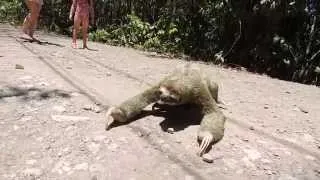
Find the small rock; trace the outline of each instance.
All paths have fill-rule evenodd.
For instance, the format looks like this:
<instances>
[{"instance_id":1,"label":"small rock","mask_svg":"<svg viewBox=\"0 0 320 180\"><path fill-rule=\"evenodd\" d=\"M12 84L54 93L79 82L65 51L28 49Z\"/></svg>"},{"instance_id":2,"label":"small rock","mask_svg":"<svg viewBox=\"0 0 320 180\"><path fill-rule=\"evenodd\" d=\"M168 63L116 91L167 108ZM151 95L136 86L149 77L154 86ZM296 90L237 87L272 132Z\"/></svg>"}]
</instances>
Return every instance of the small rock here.
<instances>
[{"instance_id":1,"label":"small rock","mask_svg":"<svg viewBox=\"0 0 320 180\"><path fill-rule=\"evenodd\" d=\"M19 128L20 130L19 126L15 125L14 124L13 128L16 132Z\"/></svg>"},{"instance_id":2,"label":"small rock","mask_svg":"<svg viewBox=\"0 0 320 180\"><path fill-rule=\"evenodd\" d=\"M243 159L242 157L242 160L244 163L246 167L248 167L255 168L255 164L248 159L248 157L244 157Z\"/></svg>"},{"instance_id":3,"label":"small rock","mask_svg":"<svg viewBox=\"0 0 320 180\"><path fill-rule=\"evenodd\" d=\"M3 174L3 177L7 179L7 178L16 179L16 176L18 175L14 174Z\"/></svg>"},{"instance_id":4,"label":"small rock","mask_svg":"<svg viewBox=\"0 0 320 180\"><path fill-rule=\"evenodd\" d=\"M56 141L56 139L54 137L50 137L48 138L51 143L57 142Z\"/></svg>"},{"instance_id":5,"label":"small rock","mask_svg":"<svg viewBox=\"0 0 320 180\"><path fill-rule=\"evenodd\" d=\"M162 147L166 149L170 149L171 146L170 145L165 143L166 144L162 144L161 148Z\"/></svg>"},{"instance_id":6,"label":"small rock","mask_svg":"<svg viewBox=\"0 0 320 180\"><path fill-rule=\"evenodd\" d=\"M117 150L118 146L117 144L113 143L111 144L110 144L107 148L113 152Z\"/></svg>"},{"instance_id":7,"label":"small rock","mask_svg":"<svg viewBox=\"0 0 320 180\"><path fill-rule=\"evenodd\" d=\"M168 128L167 131L168 133L173 134L174 132L174 128Z\"/></svg>"},{"instance_id":8,"label":"small rock","mask_svg":"<svg viewBox=\"0 0 320 180\"><path fill-rule=\"evenodd\" d=\"M80 143L79 146L79 150L82 151L86 151L87 150L85 144L86 143Z\"/></svg>"},{"instance_id":9,"label":"small rock","mask_svg":"<svg viewBox=\"0 0 320 180\"><path fill-rule=\"evenodd\" d=\"M33 165L38 161L36 160L31 159L33 160L28 160L27 159L26 164L31 165Z\"/></svg>"},{"instance_id":10,"label":"small rock","mask_svg":"<svg viewBox=\"0 0 320 180\"><path fill-rule=\"evenodd\" d=\"M296 111L300 111L304 113L308 113L308 112L305 108L301 107L296 107L292 110Z\"/></svg>"},{"instance_id":11,"label":"small rock","mask_svg":"<svg viewBox=\"0 0 320 180\"><path fill-rule=\"evenodd\" d=\"M58 115L51 115L51 118L55 121L59 122L70 121L78 122L79 121L86 121L90 119L89 117L78 116L74 116Z\"/></svg>"},{"instance_id":12,"label":"small rock","mask_svg":"<svg viewBox=\"0 0 320 180\"><path fill-rule=\"evenodd\" d=\"M273 163L272 162L272 161L267 159L261 159L261 162L267 164Z\"/></svg>"},{"instance_id":13,"label":"small rock","mask_svg":"<svg viewBox=\"0 0 320 180\"><path fill-rule=\"evenodd\" d=\"M21 64L16 64L15 67L15 69L24 69L24 66L20 65Z\"/></svg>"},{"instance_id":14,"label":"small rock","mask_svg":"<svg viewBox=\"0 0 320 180\"><path fill-rule=\"evenodd\" d=\"M86 105L82 108L85 110L91 110L91 105Z\"/></svg>"},{"instance_id":15,"label":"small rock","mask_svg":"<svg viewBox=\"0 0 320 180\"><path fill-rule=\"evenodd\" d=\"M47 145L46 147L45 145L45 150L48 150L52 148L51 145Z\"/></svg>"},{"instance_id":16,"label":"small rock","mask_svg":"<svg viewBox=\"0 0 320 180\"><path fill-rule=\"evenodd\" d=\"M120 136L119 141L123 143L128 143L127 138L125 137L121 137Z\"/></svg>"},{"instance_id":17,"label":"small rock","mask_svg":"<svg viewBox=\"0 0 320 180\"><path fill-rule=\"evenodd\" d=\"M273 157L274 156L278 158L280 158L280 155L276 153L273 153Z\"/></svg>"},{"instance_id":18,"label":"small rock","mask_svg":"<svg viewBox=\"0 0 320 180\"><path fill-rule=\"evenodd\" d=\"M265 105L264 108L265 109L269 109L269 107Z\"/></svg>"},{"instance_id":19,"label":"small rock","mask_svg":"<svg viewBox=\"0 0 320 180\"><path fill-rule=\"evenodd\" d=\"M74 124L70 124L72 125L66 128L65 129L66 133L67 132L74 130L75 129L74 125L76 124L72 123Z\"/></svg>"},{"instance_id":20,"label":"small rock","mask_svg":"<svg viewBox=\"0 0 320 180\"><path fill-rule=\"evenodd\" d=\"M62 153L60 152L56 155L58 155L58 157L62 157Z\"/></svg>"},{"instance_id":21,"label":"small rock","mask_svg":"<svg viewBox=\"0 0 320 180\"><path fill-rule=\"evenodd\" d=\"M270 170L266 170L266 174L268 175L272 175L274 173Z\"/></svg>"},{"instance_id":22,"label":"small rock","mask_svg":"<svg viewBox=\"0 0 320 180\"><path fill-rule=\"evenodd\" d=\"M281 175L278 179L279 180L298 180L298 179L287 174L283 174L285 175Z\"/></svg>"},{"instance_id":23,"label":"small rock","mask_svg":"<svg viewBox=\"0 0 320 180\"><path fill-rule=\"evenodd\" d=\"M39 85L42 86L49 86L49 83L45 82L40 82Z\"/></svg>"},{"instance_id":24,"label":"small rock","mask_svg":"<svg viewBox=\"0 0 320 180\"><path fill-rule=\"evenodd\" d=\"M34 176L38 177L42 175L43 171L41 169L33 168L27 168L29 169L25 169L23 172L23 175L28 176Z\"/></svg>"},{"instance_id":25,"label":"small rock","mask_svg":"<svg viewBox=\"0 0 320 180\"><path fill-rule=\"evenodd\" d=\"M138 136L141 137L145 136L144 135L143 133L139 132L138 131Z\"/></svg>"},{"instance_id":26,"label":"small rock","mask_svg":"<svg viewBox=\"0 0 320 180\"><path fill-rule=\"evenodd\" d=\"M111 76L112 75L109 71L108 73L107 71L106 76Z\"/></svg>"},{"instance_id":27,"label":"small rock","mask_svg":"<svg viewBox=\"0 0 320 180\"><path fill-rule=\"evenodd\" d=\"M303 137L305 141L310 142L314 142L314 140L315 138L309 134L303 134Z\"/></svg>"},{"instance_id":28,"label":"small rock","mask_svg":"<svg viewBox=\"0 0 320 180\"><path fill-rule=\"evenodd\" d=\"M242 138L243 141L248 142L249 142L249 139L247 138Z\"/></svg>"},{"instance_id":29,"label":"small rock","mask_svg":"<svg viewBox=\"0 0 320 180\"><path fill-rule=\"evenodd\" d=\"M64 153L64 154L68 154L72 152L71 151L70 148L67 147L62 150Z\"/></svg>"},{"instance_id":30,"label":"small rock","mask_svg":"<svg viewBox=\"0 0 320 180\"><path fill-rule=\"evenodd\" d=\"M71 170L70 165L70 163L64 161L60 161L55 164L53 170L52 168L52 172L58 172L60 174L64 173L63 172L63 171L67 172Z\"/></svg>"},{"instance_id":31,"label":"small rock","mask_svg":"<svg viewBox=\"0 0 320 180\"><path fill-rule=\"evenodd\" d=\"M42 142L44 138L42 137L37 137L36 140L40 142Z\"/></svg>"},{"instance_id":32,"label":"small rock","mask_svg":"<svg viewBox=\"0 0 320 180\"><path fill-rule=\"evenodd\" d=\"M81 142L87 143L88 141L89 143L90 138L85 136L83 137L81 137Z\"/></svg>"},{"instance_id":33,"label":"small rock","mask_svg":"<svg viewBox=\"0 0 320 180\"><path fill-rule=\"evenodd\" d=\"M66 172L68 172L72 169L68 166L63 166L62 169Z\"/></svg>"},{"instance_id":34,"label":"small rock","mask_svg":"<svg viewBox=\"0 0 320 180\"><path fill-rule=\"evenodd\" d=\"M72 69L73 68L69 66L65 67L68 69Z\"/></svg>"},{"instance_id":35,"label":"small rock","mask_svg":"<svg viewBox=\"0 0 320 180\"><path fill-rule=\"evenodd\" d=\"M104 141L107 137L103 135L99 135L94 137L93 136L93 141L98 142Z\"/></svg>"},{"instance_id":36,"label":"small rock","mask_svg":"<svg viewBox=\"0 0 320 180\"><path fill-rule=\"evenodd\" d=\"M78 164L73 168L76 170L88 170L89 166L88 163L80 163L82 164Z\"/></svg>"},{"instance_id":37,"label":"small rock","mask_svg":"<svg viewBox=\"0 0 320 180\"><path fill-rule=\"evenodd\" d=\"M249 128L250 130L254 130L256 129L252 126L250 126Z\"/></svg>"},{"instance_id":38,"label":"small rock","mask_svg":"<svg viewBox=\"0 0 320 180\"><path fill-rule=\"evenodd\" d=\"M305 159L313 161L317 160L316 159L315 157L308 155L307 156L306 154Z\"/></svg>"},{"instance_id":39,"label":"small rock","mask_svg":"<svg viewBox=\"0 0 320 180\"><path fill-rule=\"evenodd\" d=\"M320 177L320 169L315 169L314 171L318 177L319 175Z\"/></svg>"},{"instance_id":40,"label":"small rock","mask_svg":"<svg viewBox=\"0 0 320 180\"><path fill-rule=\"evenodd\" d=\"M95 175L93 176L92 176L91 180L98 180L97 176Z\"/></svg>"},{"instance_id":41,"label":"small rock","mask_svg":"<svg viewBox=\"0 0 320 180\"><path fill-rule=\"evenodd\" d=\"M24 76L18 79L20 80L27 81L33 79L33 77L31 76Z\"/></svg>"},{"instance_id":42,"label":"small rock","mask_svg":"<svg viewBox=\"0 0 320 180\"><path fill-rule=\"evenodd\" d=\"M276 132L281 133L279 134L285 133L288 131L284 129L276 129Z\"/></svg>"},{"instance_id":43,"label":"small rock","mask_svg":"<svg viewBox=\"0 0 320 180\"><path fill-rule=\"evenodd\" d=\"M53 110L61 113L66 111L65 107L61 106L55 106L54 105Z\"/></svg>"},{"instance_id":44,"label":"small rock","mask_svg":"<svg viewBox=\"0 0 320 180\"><path fill-rule=\"evenodd\" d=\"M249 159L252 160L256 160L261 158L261 156L260 152L259 152L255 149L244 149L244 152L246 152Z\"/></svg>"},{"instance_id":45,"label":"small rock","mask_svg":"<svg viewBox=\"0 0 320 180\"><path fill-rule=\"evenodd\" d=\"M87 106L83 107L83 109L88 111L92 111L96 113L100 113L102 111L100 107L92 105L85 105Z\"/></svg>"},{"instance_id":46,"label":"small rock","mask_svg":"<svg viewBox=\"0 0 320 180\"><path fill-rule=\"evenodd\" d=\"M208 154L204 154L202 157L202 160L208 163L213 163L213 157L207 153Z\"/></svg>"},{"instance_id":47,"label":"small rock","mask_svg":"<svg viewBox=\"0 0 320 180\"><path fill-rule=\"evenodd\" d=\"M87 145L89 150L94 154L96 154L100 149L100 144L94 143L93 142L91 143L88 145Z\"/></svg>"},{"instance_id":48,"label":"small rock","mask_svg":"<svg viewBox=\"0 0 320 180\"><path fill-rule=\"evenodd\" d=\"M271 170L271 167L267 166L265 166L264 165L263 170Z\"/></svg>"},{"instance_id":49,"label":"small rock","mask_svg":"<svg viewBox=\"0 0 320 180\"><path fill-rule=\"evenodd\" d=\"M291 154L293 153L287 150L283 152L285 153L285 154L289 156L293 155Z\"/></svg>"},{"instance_id":50,"label":"small rock","mask_svg":"<svg viewBox=\"0 0 320 180\"><path fill-rule=\"evenodd\" d=\"M80 93L76 92L72 92L71 95L71 96L76 97L80 96Z\"/></svg>"},{"instance_id":51,"label":"small rock","mask_svg":"<svg viewBox=\"0 0 320 180\"><path fill-rule=\"evenodd\" d=\"M299 110L304 113L308 113L308 110L303 107L299 107Z\"/></svg>"},{"instance_id":52,"label":"small rock","mask_svg":"<svg viewBox=\"0 0 320 180\"><path fill-rule=\"evenodd\" d=\"M169 171L165 170L162 174L166 176L168 176L170 174Z\"/></svg>"},{"instance_id":53,"label":"small rock","mask_svg":"<svg viewBox=\"0 0 320 180\"><path fill-rule=\"evenodd\" d=\"M92 172L102 172L104 170L104 166L100 164L93 164L89 167L89 171Z\"/></svg>"},{"instance_id":54,"label":"small rock","mask_svg":"<svg viewBox=\"0 0 320 180\"><path fill-rule=\"evenodd\" d=\"M195 178L193 176L187 175L185 176L185 180L194 180Z\"/></svg>"},{"instance_id":55,"label":"small rock","mask_svg":"<svg viewBox=\"0 0 320 180\"><path fill-rule=\"evenodd\" d=\"M180 167L178 165L174 164L170 165L170 168L173 169L178 169Z\"/></svg>"},{"instance_id":56,"label":"small rock","mask_svg":"<svg viewBox=\"0 0 320 180\"><path fill-rule=\"evenodd\" d=\"M24 122L32 120L32 116L24 116L19 120L23 122Z\"/></svg>"}]
</instances>

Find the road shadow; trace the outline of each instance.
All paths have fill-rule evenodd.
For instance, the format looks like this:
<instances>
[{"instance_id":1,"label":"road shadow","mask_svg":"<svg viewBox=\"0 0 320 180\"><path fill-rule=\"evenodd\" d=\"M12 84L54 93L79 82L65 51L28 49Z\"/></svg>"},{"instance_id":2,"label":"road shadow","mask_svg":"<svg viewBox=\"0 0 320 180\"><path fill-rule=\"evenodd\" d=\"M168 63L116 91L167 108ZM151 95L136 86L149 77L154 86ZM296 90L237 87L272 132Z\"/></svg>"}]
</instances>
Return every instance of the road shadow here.
<instances>
[{"instance_id":1,"label":"road shadow","mask_svg":"<svg viewBox=\"0 0 320 180\"><path fill-rule=\"evenodd\" d=\"M192 125L199 125L201 121L203 118L203 114L201 113L201 109L199 106L191 104L186 104L178 106L158 105L156 103L152 109L154 110L144 110L138 115L132 119L131 119L127 122L123 123L117 122L114 123L111 128L113 128L124 125L129 124L139 119L149 116L163 117L164 119L163 121L159 123L160 126L163 131L168 132L168 128L172 128L175 132L183 130L188 127Z\"/></svg>"},{"instance_id":2,"label":"road shadow","mask_svg":"<svg viewBox=\"0 0 320 180\"><path fill-rule=\"evenodd\" d=\"M98 51L98 49L93 49L88 47L86 48L81 48L84 49L91 51Z\"/></svg>"},{"instance_id":3,"label":"road shadow","mask_svg":"<svg viewBox=\"0 0 320 180\"><path fill-rule=\"evenodd\" d=\"M173 59L178 57L175 57L175 56L162 53L156 53L146 52L148 53L144 53L142 54L149 58L154 58L169 59Z\"/></svg>"},{"instance_id":4,"label":"road shadow","mask_svg":"<svg viewBox=\"0 0 320 180\"><path fill-rule=\"evenodd\" d=\"M158 108L155 110L153 110L152 115L155 116L159 117L163 117L164 119L159 125L161 126L162 130L168 132L168 129L171 128L175 131L179 131L183 130L191 125L199 125L202 119L203 119L203 115L200 107L194 104L186 104L178 106L161 105L155 104L156 105L152 108Z\"/></svg>"},{"instance_id":5,"label":"road shadow","mask_svg":"<svg viewBox=\"0 0 320 180\"><path fill-rule=\"evenodd\" d=\"M51 45L59 47L66 47L63 45L59 44L46 41L41 41L37 39L26 38L24 37L20 37L18 38L23 40L23 42L36 43L40 45Z\"/></svg>"},{"instance_id":6,"label":"road shadow","mask_svg":"<svg viewBox=\"0 0 320 180\"><path fill-rule=\"evenodd\" d=\"M23 100L43 100L51 98L55 98L59 97L64 98L69 98L71 97L70 93L62 90L54 89L50 90L46 89L34 88L23 88L17 87L7 86L5 87L0 89L0 100L4 98L13 97L19 97Z\"/></svg>"}]
</instances>

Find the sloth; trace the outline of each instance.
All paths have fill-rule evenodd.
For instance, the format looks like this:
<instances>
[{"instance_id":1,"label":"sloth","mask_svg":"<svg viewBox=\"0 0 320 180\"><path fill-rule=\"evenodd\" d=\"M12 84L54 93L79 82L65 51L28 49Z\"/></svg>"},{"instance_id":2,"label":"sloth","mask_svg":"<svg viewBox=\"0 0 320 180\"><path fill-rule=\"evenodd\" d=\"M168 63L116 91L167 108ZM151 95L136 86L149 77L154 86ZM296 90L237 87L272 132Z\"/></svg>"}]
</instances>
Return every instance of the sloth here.
<instances>
[{"instance_id":1,"label":"sloth","mask_svg":"<svg viewBox=\"0 0 320 180\"><path fill-rule=\"evenodd\" d=\"M157 107L161 108L162 105L167 106L177 106L187 104L194 104L200 107L203 117L200 123L200 127L197 133L197 138L199 145L199 152L197 153L200 157L211 149L211 146L222 139L224 135L224 126L226 118L217 105L218 101L218 85L205 74L197 65L187 64L180 67L176 68L172 73L155 85L131 98L125 101L118 106L114 106L109 108L106 114L106 130L109 130L111 126L114 122L119 122L124 123L129 121L139 115L145 107L151 104L154 104L153 108Z\"/></svg>"}]
</instances>

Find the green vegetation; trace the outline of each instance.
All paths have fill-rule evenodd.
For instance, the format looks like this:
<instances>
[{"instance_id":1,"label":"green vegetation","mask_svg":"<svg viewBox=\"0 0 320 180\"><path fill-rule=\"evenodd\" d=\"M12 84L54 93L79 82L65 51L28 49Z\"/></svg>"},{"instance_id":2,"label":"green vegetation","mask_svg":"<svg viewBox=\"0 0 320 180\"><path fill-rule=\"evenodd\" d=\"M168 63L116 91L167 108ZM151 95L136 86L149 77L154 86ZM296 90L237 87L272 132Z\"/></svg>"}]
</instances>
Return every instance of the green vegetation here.
<instances>
[{"instance_id":1,"label":"green vegetation","mask_svg":"<svg viewBox=\"0 0 320 180\"><path fill-rule=\"evenodd\" d=\"M26 12L25 5L23 1L19 0L6 0L4 1L0 1L0 22L4 22L17 23L21 22L21 20Z\"/></svg>"},{"instance_id":2,"label":"green vegetation","mask_svg":"<svg viewBox=\"0 0 320 180\"><path fill-rule=\"evenodd\" d=\"M316 0L299 1L295 0L286 1L268 0L253 1L225 0L198 1L188 0L152 0L148 1L136 0L95 0L96 23L92 26L89 38L95 41L105 42L111 44L139 48L164 53L185 54L202 61L210 61L230 66L242 66L253 72L264 73L277 78L309 84L320 85L320 22L319 17L320 3ZM40 20L41 26L51 31L56 31L66 34L70 34L72 24L68 19L69 5L62 0L45 1ZM0 12L1 18L10 21L20 21L26 11L20 0L8 0L0 3Z\"/></svg>"}]
</instances>

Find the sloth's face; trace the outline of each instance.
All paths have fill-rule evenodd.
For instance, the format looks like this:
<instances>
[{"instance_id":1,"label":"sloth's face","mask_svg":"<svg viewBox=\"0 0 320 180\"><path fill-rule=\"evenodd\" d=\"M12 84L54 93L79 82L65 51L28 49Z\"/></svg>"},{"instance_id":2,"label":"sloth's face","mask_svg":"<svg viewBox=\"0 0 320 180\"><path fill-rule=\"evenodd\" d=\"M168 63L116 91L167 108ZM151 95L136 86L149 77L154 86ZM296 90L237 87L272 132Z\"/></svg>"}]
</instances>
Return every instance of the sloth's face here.
<instances>
[{"instance_id":1,"label":"sloth's face","mask_svg":"<svg viewBox=\"0 0 320 180\"><path fill-rule=\"evenodd\" d=\"M182 103L181 100L180 96L177 91L176 91L173 89L169 89L165 87L164 88L163 86L159 88L159 101L157 102L158 104L175 105L180 105Z\"/></svg>"}]
</instances>

